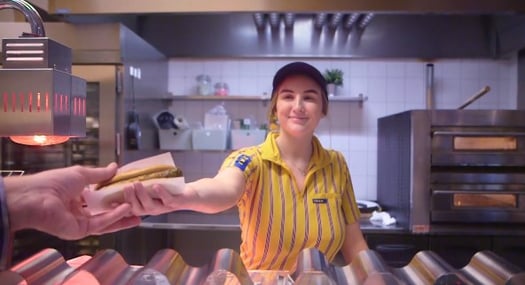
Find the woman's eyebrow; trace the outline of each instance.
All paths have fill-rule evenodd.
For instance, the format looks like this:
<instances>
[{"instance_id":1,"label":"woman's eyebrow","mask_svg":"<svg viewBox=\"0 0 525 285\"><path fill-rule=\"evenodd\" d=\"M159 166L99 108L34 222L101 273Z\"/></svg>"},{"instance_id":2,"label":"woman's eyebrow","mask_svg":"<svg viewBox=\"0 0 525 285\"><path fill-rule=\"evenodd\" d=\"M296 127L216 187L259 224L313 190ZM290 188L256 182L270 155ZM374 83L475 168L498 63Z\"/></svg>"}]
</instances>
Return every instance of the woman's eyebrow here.
<instances>
[{"instance_id":1,"label":"woman's eyebrow","mask_svg":"<svg viewBox=\"0 0 525 285\"><path fill-rule=\"evenodd\" d=\"M305 93L310 93L319 94L319 91L316 89L308 89L302 92Z\"/></svg>"},{"instance_id":2,"label":"woman's eyebrow","mask_svg":"<svg viewBox=\"0 0 525 285\"><path fill-rule=\"evenodd\" d=\"M316 89L307 89L301 92L304 93L310 93L319 94L319 91ZM295 91L290 89L282 89L278 92L281 93L295 93Z\"/></svg>"},{"instance_id":3,"label":"woman's eyebrow","mask_svg":"<svg viewBox=\"0 0 525 285\"><path fill-rule=\"evenodd\" d=\"M278 92L281 93L293 93L294 91L290 89L282 89Z\"/></svg>"}]
</instances>

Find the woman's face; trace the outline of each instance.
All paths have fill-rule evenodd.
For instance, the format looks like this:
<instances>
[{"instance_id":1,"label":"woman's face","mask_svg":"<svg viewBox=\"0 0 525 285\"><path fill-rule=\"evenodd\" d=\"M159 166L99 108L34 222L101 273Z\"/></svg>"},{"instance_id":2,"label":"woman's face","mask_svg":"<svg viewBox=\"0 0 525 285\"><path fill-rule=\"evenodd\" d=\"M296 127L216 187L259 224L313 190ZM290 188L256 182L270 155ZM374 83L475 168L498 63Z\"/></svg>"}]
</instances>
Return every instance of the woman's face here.
<instances>
[{"instance_id":1,"label":"woman's face","mask_svg":"<svg viewBox=\"0 0 525 285\"><path fill-rule=\"evenodd\" d=\"M285 132L292 135L313 134L321 118L324 117L323 110L323 95L321 89L315 81L306 76L300 75L291 76L284 80L277 90L277 99L275 107L275 111L280 127L281 132Z\"/></svg>"}]
</instances>

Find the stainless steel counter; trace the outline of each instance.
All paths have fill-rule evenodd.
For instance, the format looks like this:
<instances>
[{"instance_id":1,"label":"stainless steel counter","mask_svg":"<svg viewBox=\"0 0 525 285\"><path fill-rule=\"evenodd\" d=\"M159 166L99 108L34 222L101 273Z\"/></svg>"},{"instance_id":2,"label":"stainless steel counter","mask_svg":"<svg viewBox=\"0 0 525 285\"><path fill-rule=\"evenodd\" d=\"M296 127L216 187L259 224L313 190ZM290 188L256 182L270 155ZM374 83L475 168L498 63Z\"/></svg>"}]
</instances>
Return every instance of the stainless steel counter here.
<instances>
[{"instance_id":1,"label":"stainless steel counter","mask_svg":"<svg viewBox=\"0 0 525 285\"><path fill-rule=\"evenodd\" d=\"M364 234L379 233L398 233L403 234L408 233L408 229L402 227L396 224L392 225L385 226L371 223L369 219L370 218L361 218L360 221L360 227L362 231Z\"/></svg>"},{"instance_id":2,"label":"stainless steel counter","mask_svg":"<svg viewBox=\"0 0 525 285\"><path fill-rule=\"evenodd\" d=\"M240 232L240 225L237 206L230 209L216 214L206 214L190 211L178 211L165 214L164 215L144 217L140 226L141 228L181 230L193 230L212 231L216 230L227 231L236 231ZM501 236L525 236L525 225L517 224L471 223L445 223L432 225L429 232L423 235L431 236L462 235ZM402 226L398 223L393 225L385 226L370 222L369 214L363 213L360 222L360 227L364 235L371 234L411 234L408 228Z\"/></svg>"},{"instance_id":3,"label":"stainless steel counter","mask_svg":"<svg viewBox=\"0 0 525 285\"><path fill-rule=\"evenodd\" d=\"M184 230L217 230L240 231L240 227L237 209L233 207L232 209L216 214L206 214L190 211L179 211L157 216L150 216L143 218L140 227L145 228ZM363 233L406 233L407 230L397 225L385 226L371 224L368 218L362 218L360 222Z\"/></svg>"},{"instance_id":4,"label":"stainless steel counter","mask_svg":"<svg viewBox=\"0 0 525 285\"><path fill-rule=\"evenodd\" d=\"M150 216L143 218L140 227L144 228L165 229L192 230L227 230L240 231L238 213L236 209L232 209L216 214L206 214L190 211L179 211L156 216Z\"/></svg>"}]
</instances>

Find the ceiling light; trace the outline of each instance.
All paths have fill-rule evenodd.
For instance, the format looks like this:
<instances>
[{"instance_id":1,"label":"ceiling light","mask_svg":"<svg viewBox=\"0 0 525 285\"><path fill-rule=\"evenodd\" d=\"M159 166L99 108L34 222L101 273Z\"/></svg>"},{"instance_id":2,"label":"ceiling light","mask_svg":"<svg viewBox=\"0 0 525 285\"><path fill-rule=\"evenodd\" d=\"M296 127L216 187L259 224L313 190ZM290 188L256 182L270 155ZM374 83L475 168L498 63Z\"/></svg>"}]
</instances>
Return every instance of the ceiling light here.
<instances>
[{"instance_id":1,"label":"ceiling light","mask_svg":"<svg viewBox=\"0 0 525 285\"><path fill-rule=\"evenodd\" d=\"M264 14L260 13L257 13L253 14L254 23L255 23L257 29L263 29L265 26L265 18Z\"/></svg>"},{"instance_id":2,"label":"ceiling light","mask_svg":"<svg viewBox=\"0 0 525 285\"><path fill-rule=\"evenodd\" d=\"M330 21L329 26L332 29L336 29L340 23L343 17L343 14L341 13L337 13L333 14Z\"/></svg>"},{"instance_id":3,"label":"ceiling light","mask_svg":"<svg viewBox=\"0 0 525 285\"><path fill-rule=\"evenodd\" d=\"M360 22L359 24L359 28L363 29L370 23L374 16L374 14L372 13L367 13Z\"/></svg>"},{"instance_id":4,"label":"ceiling light","mask_svg":"<svg viewBox=\"0 0 525 285\"><path fill-rule=\"evenodd\" d=\"M291 29L293 26L295 19L295 15L292 13L285 13L284 16L284 25L286 29Z\"/></svg>"},{"instance_id":5,"label":"ceiling light","mask_svg":"<svg viewBox=\"0 0 525 285\"><path fill-rule=\"evenodd\" d=\"M319 13L315 15L314 20L314 27L318 29L322 29L322 28L326 21L327 15L326 13Z\"/></svg>"},{"instance_id":6,"label":"ceiling light","mask_svg":"<svg viewBox=\"0 0 525 285\"><path fill-rule=\"evenodd\" d=\"M355 23L359 20L360 16L360 14L358 13L353 13L347 16L345 22L344 20L343 27L346 29L351 29Z\"/></svg>"},{"instance_id":7,"label":"ceiling light","mask_svg":"<svg viewBox=\"0 0 525 285\"><path fill-rule=\"evenodd\" d=\"M271 27L275 29L278 28L279 28L280 22L280 14L276 13L270 13L269 16L269 22Z\"/></svg>"}]
</instances>

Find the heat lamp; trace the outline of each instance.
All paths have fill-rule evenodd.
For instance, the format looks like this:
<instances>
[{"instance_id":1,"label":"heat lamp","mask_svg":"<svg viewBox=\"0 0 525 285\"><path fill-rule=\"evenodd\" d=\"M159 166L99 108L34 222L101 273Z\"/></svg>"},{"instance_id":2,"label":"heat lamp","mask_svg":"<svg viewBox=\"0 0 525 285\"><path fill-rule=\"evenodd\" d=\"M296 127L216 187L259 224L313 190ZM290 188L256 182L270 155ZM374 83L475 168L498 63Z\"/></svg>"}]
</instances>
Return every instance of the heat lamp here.
<instances>
[{"instance_id":1,"label":"heat lamp","mask_svg":"<svg viewBox=\"0 0 525 285\"><path fill-rule=\"evenodd\" d=\"M23 0L0 1L0 9L11 8L21 11L31 25L31 34L25 34L18 38L8 38L2 39L2 60L3 66L0 70L0 136L9 137L13 142L29 145L51 145L65 142L71 137L78 137L85 136L86 122L86 81L71 74L72 60L72 54L71 49L45 36L43 23L37 11L29 4Z\"/></svg>"}]
</instances>

